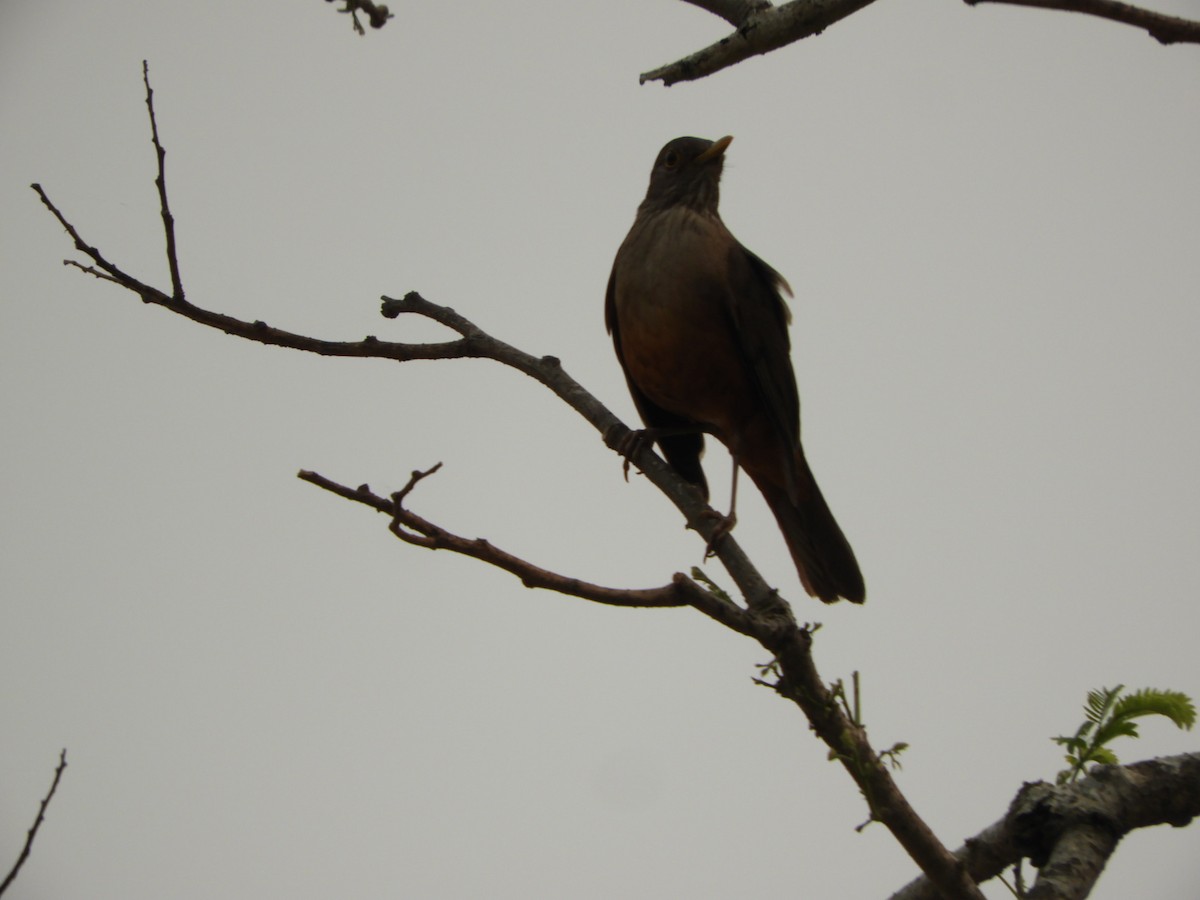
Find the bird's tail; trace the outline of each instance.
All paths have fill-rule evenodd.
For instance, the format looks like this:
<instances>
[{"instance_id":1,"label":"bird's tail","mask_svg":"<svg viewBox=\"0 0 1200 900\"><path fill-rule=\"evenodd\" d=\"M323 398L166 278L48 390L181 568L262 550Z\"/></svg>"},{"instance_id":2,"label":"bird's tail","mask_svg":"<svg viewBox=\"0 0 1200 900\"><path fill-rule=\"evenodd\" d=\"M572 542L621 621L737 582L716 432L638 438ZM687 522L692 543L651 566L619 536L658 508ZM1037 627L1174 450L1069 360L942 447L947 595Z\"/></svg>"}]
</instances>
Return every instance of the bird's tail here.
<instances>
[{"instance_id":1,"label":"bird's tail","mask_svg":"<svg viewBox=\"0 0 1200 900\"><path fill-rule=\"evenodd\" d=\"M802 458L798 502L793 501L786 490L775 485L763 484L759 486L780 527L805 590L827 604L843 598L857 604L865 601L865 584L853 551L830 510L806 464Z\"/></svg>"}]
</instances>

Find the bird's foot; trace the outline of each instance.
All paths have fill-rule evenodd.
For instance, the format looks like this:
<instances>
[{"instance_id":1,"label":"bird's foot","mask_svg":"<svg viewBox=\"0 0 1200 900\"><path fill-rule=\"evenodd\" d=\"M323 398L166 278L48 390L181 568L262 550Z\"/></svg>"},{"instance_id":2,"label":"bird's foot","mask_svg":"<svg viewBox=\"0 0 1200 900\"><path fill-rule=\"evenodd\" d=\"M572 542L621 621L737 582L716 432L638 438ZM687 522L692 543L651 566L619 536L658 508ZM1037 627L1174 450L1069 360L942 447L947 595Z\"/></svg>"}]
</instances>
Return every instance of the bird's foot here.
<instances>
[{"instance_id":1,"label":"bird's foot","mask_svg":"<svg viewBox=\"0 0 1200 900\"><path fill-rule=\"evenodd\" d=\"M701 514L705 518L716 520L716 523L707 542L704 559L708 559L716 555L716 549L720 543L733 529L737 522L736 513L732 511L729 515L724 515L710 508Z\"/></svg>"},{"instance_id":2,"label":"bird's foot","mask_svg":"<svg viewBox=\"0 0 1200 900\"><path fill-rule=\"evenodd\" d=\"M632 457L646 447L653 443L654 439L649 430L629 430L615 442L614 449L624 458L623 465L623 472L624 478L628 483L628 476L632 463Z\"/></svg>"}]
</instances>

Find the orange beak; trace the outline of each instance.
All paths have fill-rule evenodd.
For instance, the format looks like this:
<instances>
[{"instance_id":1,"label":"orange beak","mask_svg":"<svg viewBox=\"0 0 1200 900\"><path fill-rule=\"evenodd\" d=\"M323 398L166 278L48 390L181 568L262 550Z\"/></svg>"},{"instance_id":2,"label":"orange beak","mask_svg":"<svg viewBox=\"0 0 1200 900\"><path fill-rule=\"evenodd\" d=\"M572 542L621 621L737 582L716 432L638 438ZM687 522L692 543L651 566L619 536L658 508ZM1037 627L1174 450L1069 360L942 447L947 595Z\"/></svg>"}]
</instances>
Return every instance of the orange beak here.
<instances>
[{"instance_id":1,"label":"orange beak","mask_svg":"<svg viewBox=\"0 0 1200 900\"><path fill-rule=\"evenodd\" d=\"M715 141L702 153L693 160L697 163L702 163L722 156L727 148L733 142L733 137L728 135Z\"/></svg>"}]
</instances>

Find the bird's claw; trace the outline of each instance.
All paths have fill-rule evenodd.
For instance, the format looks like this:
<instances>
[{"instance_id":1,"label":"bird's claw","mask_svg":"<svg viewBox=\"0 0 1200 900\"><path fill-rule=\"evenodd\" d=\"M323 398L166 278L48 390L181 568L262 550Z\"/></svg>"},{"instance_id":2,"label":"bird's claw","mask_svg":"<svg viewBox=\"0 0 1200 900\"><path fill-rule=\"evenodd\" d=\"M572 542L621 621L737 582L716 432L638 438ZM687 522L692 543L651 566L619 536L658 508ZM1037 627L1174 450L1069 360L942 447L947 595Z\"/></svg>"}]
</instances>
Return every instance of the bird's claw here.
<instances>
[{"instance_id":1,"label":"bird's claw","mask_svg":"<svg viewBox=\"0 0 1200 900\"><path fill-rule=\"evenodd\" d=\"M628 476L632 463L632 457L652 442L651 436L644 430L629 430L616 441L614 449L624 458L623 465L623 476L628 483Z\"/></svg>"},{"instance_id":2,"label":"bird's claw","mask_svg":"<svg viewBox=\"0 0 1200 900\"><path fill-rule=\"evenodd\" d=\"M716 549L719 544L732 530L737 522L736 513L731 511L730 515L724 515L710 508L701 513L704 518L716 520L716 523L707 542L704 556L706 560L716 555Z\"/></svg>"}]
</instances>

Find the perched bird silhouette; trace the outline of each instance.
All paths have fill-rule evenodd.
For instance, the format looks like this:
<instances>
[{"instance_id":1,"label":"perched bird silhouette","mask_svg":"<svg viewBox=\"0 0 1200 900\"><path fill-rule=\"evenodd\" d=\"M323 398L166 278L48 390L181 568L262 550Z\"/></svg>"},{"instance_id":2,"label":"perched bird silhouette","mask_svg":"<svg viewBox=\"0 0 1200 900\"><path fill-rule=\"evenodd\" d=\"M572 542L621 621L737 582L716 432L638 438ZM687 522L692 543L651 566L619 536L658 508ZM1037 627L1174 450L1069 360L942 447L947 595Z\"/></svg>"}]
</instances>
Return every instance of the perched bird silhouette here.
<instances>
[{"instance_id":1,"label":"perched bird silhouette","mask_svg":"<svg viewBox=\"0 0 1200 900\"><path fill-rule=\"evenodd\" d=\"M634 224L618 250L607 287L606 322L636 406L648 430L673 468L708 497L707 483L700 463L705 433L713 435L728 448L734 460L734 506L738 466L755 482L776 518L806 591L824 602L865 600L865 586L855 556L815 482L800 443L799 402L787 329L791 316L779 291L792 292L783 277L735 239L718 215L719 185L725 152L733 138L726 136L714 142L694 137L672 139L659 153Z\"/></svg>"}]
</instances>

